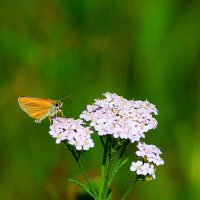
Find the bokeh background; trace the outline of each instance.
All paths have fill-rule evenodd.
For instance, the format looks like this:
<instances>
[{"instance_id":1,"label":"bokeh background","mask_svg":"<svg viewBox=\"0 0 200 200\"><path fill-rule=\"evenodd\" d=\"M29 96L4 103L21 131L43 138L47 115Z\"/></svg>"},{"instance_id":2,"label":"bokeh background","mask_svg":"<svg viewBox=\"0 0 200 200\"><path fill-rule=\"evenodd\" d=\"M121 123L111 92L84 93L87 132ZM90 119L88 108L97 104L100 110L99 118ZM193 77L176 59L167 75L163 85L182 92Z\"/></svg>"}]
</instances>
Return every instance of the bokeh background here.
<instances>
[{"instance_id":1,"label":"bokeh background","mask_svg":"<svg viewBox=\"0 0 200 200\"><path fill-rule=\"evenodd\" d=\"M73 116L77 118L86 105L93 102L94 98L100 97L102 93L108 91L117 93L129 99L133 98L143 100L147 99L156 105L160 113L157 117L159 124L157 129L148 133L146 139L147 143L152 143L161 148L165 162L157 171L157 177L155 181L139 183L129 198L137 200L152 199L172 200L185 199L200 199L200 36L200 0L185 1L177 0L153 0L149 1L113 0L102 1L98 0L1 0L0 5L0 122L0 199L5 200L19 199L24 200L31 199L54 200L75 199L81 191L75 186L67 181L68 177L83 180L81 173L68 151L61 145L55 144L55 140L48 135L49 123L47 119L42 124L37 124L23 112L18 105L17 98L21 95L59 99L68 94L72 94L72 108ZM84 163L91 178L95 180L98 178L102 149L97 138L96 147L87 152L83 159ZM119 200L132 178L129 167L132 157L129 162L118 175L112 187L114 192L114 200ZM66 101L63 107L65 115L70 116L69 102ZM135 152L130 148L127 153L130 157Z\"/></svg>"}]
</instances>

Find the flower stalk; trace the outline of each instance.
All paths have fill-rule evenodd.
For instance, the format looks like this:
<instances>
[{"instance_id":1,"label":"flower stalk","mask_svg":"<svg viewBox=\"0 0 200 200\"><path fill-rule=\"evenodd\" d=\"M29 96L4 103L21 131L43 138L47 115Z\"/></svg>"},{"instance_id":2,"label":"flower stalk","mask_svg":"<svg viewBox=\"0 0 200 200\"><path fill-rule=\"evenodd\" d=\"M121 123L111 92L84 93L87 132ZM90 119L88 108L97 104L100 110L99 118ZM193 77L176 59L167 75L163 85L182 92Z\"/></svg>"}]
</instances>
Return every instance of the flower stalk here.
<instances>
[{"instance_id":1,"label":"flower stalk","mask_svg":"<svg viewBox=\"0 0 200 200\"><path fill-rule=\"evenodd\" d=\"M135 181L132 180L127 190L121 199L122 200L126 200L129 195L132 191L135 186L135 185L137 181L137 179L135 179Z\"/></svg>"},{"instance_id":2,"label":"flower stalk","mask_svg":"<svg viewBox=\"0 0 200 200\"><path fill-rule=\"evenodd\" d=\"M103 192L103 190L105 186L106 174L107 170L108 156L108 137L104 143L104 141L102 137L100 137L101 142L103 146L103 156L101 168L100 182L99 184L98 199L99 200L103 199L102 198Z\"/></svg>"}]
</instances>

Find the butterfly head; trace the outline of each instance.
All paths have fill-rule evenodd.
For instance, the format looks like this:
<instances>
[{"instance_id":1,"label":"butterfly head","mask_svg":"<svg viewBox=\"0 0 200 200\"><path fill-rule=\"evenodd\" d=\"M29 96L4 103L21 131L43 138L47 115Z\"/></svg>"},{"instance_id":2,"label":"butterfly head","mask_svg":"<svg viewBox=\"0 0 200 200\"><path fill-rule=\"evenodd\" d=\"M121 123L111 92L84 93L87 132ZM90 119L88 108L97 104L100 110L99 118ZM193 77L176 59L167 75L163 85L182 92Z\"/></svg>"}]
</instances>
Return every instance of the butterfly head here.
<instances>
[{"instance_id":1,"label":"butterfly head","mask_svg":"<svg viewBox=\"0 0 200 200\"><path fill-rule=\"evenodd\" d=\"M59 101L57 101L55 105L57 113L58 111L59 113L61 106L62 108L63 102L64 100L72 98L71 97L71 95L69 95L63 98Z\"/></svg>"},{"instance_id":2,"label":"butterfly head","mask_svg":"<svg viewBox=\"0 0 200 200\"><path fill-rule=\"evenodd\" d=\"M56 110L59 111L63 104L63 102L61 101L57 101L55 104Z\"/></svg>"}]
</instances>

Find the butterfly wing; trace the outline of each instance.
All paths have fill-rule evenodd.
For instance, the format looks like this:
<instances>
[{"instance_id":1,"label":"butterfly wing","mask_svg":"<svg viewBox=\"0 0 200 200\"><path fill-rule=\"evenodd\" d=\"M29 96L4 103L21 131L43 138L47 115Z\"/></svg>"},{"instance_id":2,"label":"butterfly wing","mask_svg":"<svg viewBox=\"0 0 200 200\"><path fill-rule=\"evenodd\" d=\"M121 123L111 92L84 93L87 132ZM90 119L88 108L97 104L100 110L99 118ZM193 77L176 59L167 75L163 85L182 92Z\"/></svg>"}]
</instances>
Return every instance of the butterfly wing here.
<instances>
[{"instance_id":1,"label":"butterfly wing","mask_svg":"<svg viewBox=\"0 0 200 200\"><path fill-rule=\"evenodd\" d=\"M20 106L31 118L35 119L36 122L40 122L49 115L49 111L53 109L55 106L56 101L54 100L42 98L24 97L19 97L18 100Z\"/></svg>"}]
</instances>

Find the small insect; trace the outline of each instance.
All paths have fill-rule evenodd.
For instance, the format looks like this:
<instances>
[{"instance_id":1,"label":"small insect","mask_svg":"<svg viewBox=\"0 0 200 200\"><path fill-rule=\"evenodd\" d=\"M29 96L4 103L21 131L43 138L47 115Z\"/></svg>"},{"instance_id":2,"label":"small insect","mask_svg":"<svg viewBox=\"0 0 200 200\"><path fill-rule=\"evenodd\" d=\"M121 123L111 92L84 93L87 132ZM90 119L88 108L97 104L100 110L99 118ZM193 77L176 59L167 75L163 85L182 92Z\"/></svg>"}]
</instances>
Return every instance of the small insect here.
<instances>
[{"instance_id":1,"label":"small insect","mask_svg":"<svg viewBox=\"0 0 200 200\"><path fill-rule=\"evenodd\" d=\"M35 122L40 123L41 123L41 121L47 117L49 117L51 124L51 117L52 117L56 114L61 114L63 117L63 111L59 108L61 108L63 104L63 100L67 99L71 97L71 95L68 96L60 100L54 100L46 98L42 98L32 97L21 96L18 98L18 102L23 111L25 111L31 118L35 119Z\"/></svg>"}]
</instances>

